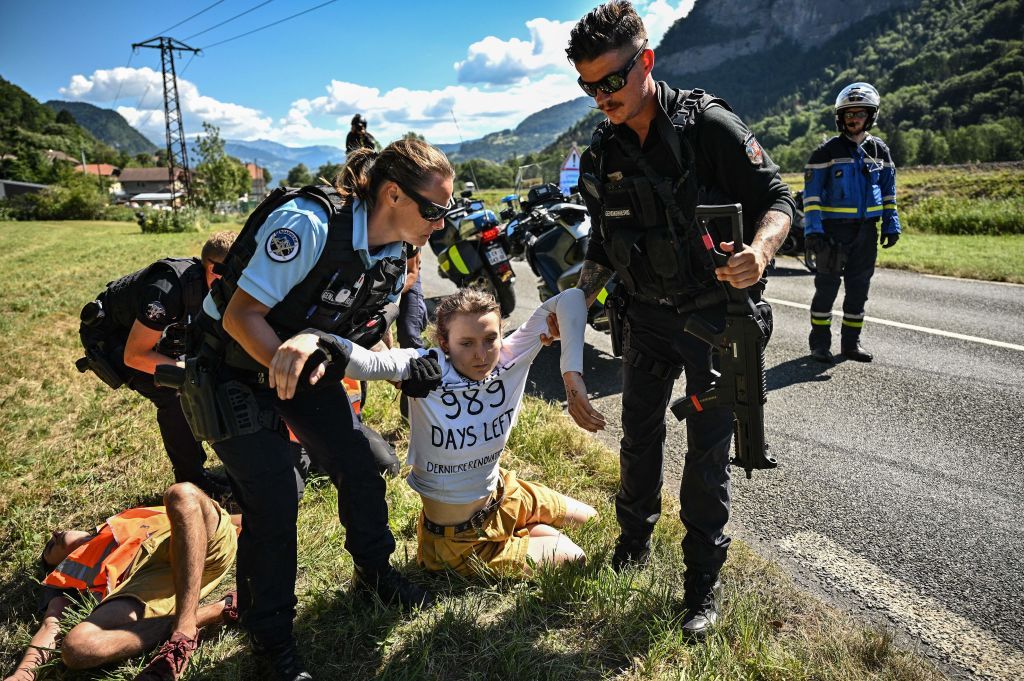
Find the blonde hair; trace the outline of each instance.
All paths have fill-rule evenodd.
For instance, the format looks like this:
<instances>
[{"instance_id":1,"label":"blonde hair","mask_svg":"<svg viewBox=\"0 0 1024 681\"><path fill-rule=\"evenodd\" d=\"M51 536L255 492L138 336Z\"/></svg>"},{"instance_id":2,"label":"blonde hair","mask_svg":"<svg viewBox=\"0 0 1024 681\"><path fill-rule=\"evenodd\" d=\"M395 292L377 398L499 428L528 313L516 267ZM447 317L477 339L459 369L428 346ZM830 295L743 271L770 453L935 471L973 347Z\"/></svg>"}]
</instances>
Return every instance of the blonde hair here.
<instances>
[{"instance_id":1,"label":"blonde hair","mask_svg":"<svg viewBox=\"0 0 1024 681\"><path fill-rule=\"evenodd\" d=\"M204 261L215 262L223 262L237 236L237 232L225 230L216 232L210 236L204 245L201 252L201 259Z\"/></svg>"},{"instance_id":2,"label":"blonde hair","mask_svg":"<svg viewBox=\"0 0 1024 681\"><path fill-rule=\"evenodd\" d=\"M381 186L389 180L418 191L427 189L429 181L434 175L444 178L454 178L455 172L446 155L435 147L421 140L408 138L395 141L379 152L368 149L361 149L350 152L335 185L341 195L347 197L356 196L372 210Z\"/></svg>"},{"instance_id":3,"label":"blonde hair","mask_svg":"<svg viewBox=\"0 0 1024 681\"><path fill-rule=\"evenodd\" d=\"M438 304L435 310L436 320L436 326L434 330L434 340L439 346L442 342L447 343L448 339L450 320L455 314L464 313L480 315L491 313L497 313L499 321L499 330L501 326L500 306L492 295L471 288L462 288L455 293L443 298Z\"/></svg>"}]
</instances>

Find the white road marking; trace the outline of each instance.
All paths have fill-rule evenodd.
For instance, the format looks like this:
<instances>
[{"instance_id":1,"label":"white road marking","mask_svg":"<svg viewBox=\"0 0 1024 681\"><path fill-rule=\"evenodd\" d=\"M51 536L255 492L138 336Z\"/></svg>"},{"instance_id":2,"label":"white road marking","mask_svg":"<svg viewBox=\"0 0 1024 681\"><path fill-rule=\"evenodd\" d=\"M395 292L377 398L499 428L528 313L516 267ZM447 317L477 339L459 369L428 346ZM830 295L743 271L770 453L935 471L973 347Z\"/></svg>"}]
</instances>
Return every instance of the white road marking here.
<instances>
[{"instance_id":1,"label":"white road marking","mask_svg":"<svg viewBox=\"0 0 1024 681\"><path fill-rule=\"evenodd\" d=\"M1023 284L1012 282L993 281L973 279L972 278L958 277L944 275L926 274L922 274L923 277L973 283L999 285L1003 286L1020 287L1024 286Z\"/></svg>"},{"instance_id":2,"label":"white road marking","mask_svg":"<svg viewBox=\"0 0 1024 681\"><path fill-rule=\"evenodd\" d=\"M867 316L863 320L869 322L956 339L979 343L1017 351L1024 351L1024 345L1021 345L957 333L953 332ZM810 310L810 306L806 304L772 298L765 298L770 303L806 310ZM840 318L843 314L841 310L832 310L833 314Z\"/></svg>"},{"instance_id":3,"label":"white road marking","mask_svg":"<svg viewBox=\"0 0 1024 681\"><path fill-rule=\"evenodd\" d=\"M838 591L854 593L871 607L880 609L893 621L942 653L950 660L974 673L977 677L997 681L1019 681L1024 675L1024 654L999 640L969 620L946 609L940 602L919 593L911 586L889 575L877 566L837 545L827 538L814 532L806 531L793 534L781 540L778 546L793 555Z\"/></svg>"}]
</instances>

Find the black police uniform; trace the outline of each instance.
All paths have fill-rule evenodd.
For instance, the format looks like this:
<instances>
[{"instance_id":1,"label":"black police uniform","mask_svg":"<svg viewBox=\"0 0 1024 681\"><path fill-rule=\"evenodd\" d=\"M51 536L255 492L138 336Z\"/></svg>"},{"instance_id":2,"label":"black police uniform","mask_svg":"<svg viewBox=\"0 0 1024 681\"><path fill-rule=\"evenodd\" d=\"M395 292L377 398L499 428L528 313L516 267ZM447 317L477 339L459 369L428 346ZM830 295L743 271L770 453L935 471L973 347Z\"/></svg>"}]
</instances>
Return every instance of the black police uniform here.
<instances>
[{"instance_id":1,"label":"black police uniform","mask_svg":"<svg viewBox=\"0 0 1024 681\"><path fill-rule=\"evenodd\" d=\"M267 383L267 371L224 331L221 321L202 313L196 323L204 334L198 357L209 363L218 383L240 385L250 394L260 421L254 428L212 443L227 468L232 490L243 511L243 530L239 540L237 570L241 622L261 648L270 649L290 643L296 603L295 593L298 505L293 482L293 452L285 423L306 449L313 464L331 478L338 491L338 516L346 530L345 545L358 568L385 570L396 544L388 523L386 487L369 440L354 413L341 381L322 380L315 386L304 385L292 399L281 401ZM380 314L390 295L400 290L405 268L405 257L383 259L367 270L352 245L353 210L330 188L303 188L298 195L321 202L330 217L325 247L312 269L265 317L282 341L310 327L372 346L387 327ZM296 190L277 189L256 209L237 238L223 265L223 275L213 286L210 297L222 316L254 251L270 245L256 242L257 232L273 209L296 197Z\"/></svg>"},{"instance_id":2,"label":"black police uniform","mask_svg":"<svg viewBox=\"0 0 1024 681\"><path fill-rule=\"evenodd\" d=\"M123 383L152 402L157 407L157 419L165 448L172 464L176 482L192 482L207 489L204 467L206 454L201 444L196 441L183 414L176 390L155 385L153 375L127 367L123 362L124 347L133 324L137 321L152 330L164 333L173 325L185 325L199 313L202 301L207 292L203 265L198 258L176 259L168 258L108 284L107 288L97 298L98 306L91 302L84 311L80 334L87 352L106 361ZM183 353L183 347L178 347L165 335L154 350L173 357Z\"/></svg>"},{"instance_id":3,"label":"black police uniform","mask_svg":"<svg viewBox=\"0 0 1024 681\"><path fill-rule=\"evenodd\" d=\"M372 150L376 149L376 141L374 137L364 129L358 133L350 130L346 137L346 154L363 148Z\"/></svg>"},{"instance_id":4,"label":"black police uniform","mask_svg":"<svg viewBox=\"0 0 1024 681\"><path fill-rule=\"evenodd\" d=\"M602 188L597 198L588 191L583 194L595 226L585 259L615 270L626 286L628 296L624 335L623 428L620 456L620 489L616 497L616 512L624 540L642 544L649 538L660 515L666 411L676 377L685 373L688 396L708 390L714 379L710 346L683 330L697 296L716 288L712 263L691 222L684 236L667 226L666 205L650 181L653 176L673 179L672 197L690 222L697 203L742 203L747 244L765 210L777 210L792 217L795 205L787 187L781 180L777 169L739 118L723 102L697 91L687 103L687 93L657 82L658 112L641 149L637 135L625 125L602 124L595 133L595 142L581 158L581 178L597 177ZM687 450L680 491L681 519L687 530L682 546L688 572L716 574L724 562L730 539L724 532L730 509L729 454L734 418L729 408L708 409L687 418ZM725 312L724 301L700 312L711 321L720 321ZM682 137L672 123L680 124L687 110L690 105L693 121ZM727 231L721 232L719 241L731 241Z\"/></svg>"}]
</instances>

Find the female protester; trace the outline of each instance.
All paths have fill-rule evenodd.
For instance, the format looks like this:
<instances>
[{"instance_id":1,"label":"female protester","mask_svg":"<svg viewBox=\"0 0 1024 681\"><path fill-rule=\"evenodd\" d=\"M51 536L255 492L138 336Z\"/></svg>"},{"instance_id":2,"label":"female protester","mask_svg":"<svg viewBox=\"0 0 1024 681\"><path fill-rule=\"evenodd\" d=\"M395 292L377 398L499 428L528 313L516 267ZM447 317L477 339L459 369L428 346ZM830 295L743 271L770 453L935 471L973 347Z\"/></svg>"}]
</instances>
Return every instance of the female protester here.
<instances>
[{"instance_id":1,"label":"female protester","mask_svg":"<svg viewBox=\"0 0 1024 681\"><path fill-rule=\"evenodd\" d=\"M218 366L219 373L211 372L218 397L226 393L232 403L219 406L232 427L208 436L226 467L244 519L238 554L238 581L241 625L249 631L255 651L268 657L280 679L307 679L292 634L295 604L297 506L287 428L303 443L313 463L330 477L338 489L338 516L346 531L345 546L356 564L353 582L405 607L427 604L430 595L401 576L388 562L396 544L389 527L384 481L339 380L325 380L285 402L268 387L268 366L282 340L308 327L373 344L387 325L382 311L399 297L405 272L404 242L423 246L431 232L441 226L452 195L453 170L445 155L433 147L417 140L399 140L379 152L360 150L350 153L337 186L274 192L251 216L224 263L223 275L205 302L199 324L206 332L196 361Z\"/></svg>"},{"instance_id":2,"label":"female protester","mask_svg":"<svg viewBox=\"0 0 1024 681\"><path fill-rule=\"evenodd\" d=\"M415 396L410 401L409 485L422 496L423 508L418 526L419 562L429 570L451 569L466 576L483 569L504 572L526 569L528 560L559 562L584 559L583 551L558 529L582 524L597 514L592 507L540 485L519 480L514 472L499 469L499 459L520 410L528 369L548 339L544 333L552 312L562 335L561 366L570 413L580 426L592 432L604 428L604 417L590 406L581 374L586 308L582 292L573 288L546 301L524 325L502 340L500 308L491 296L466 288L442 300L437 307L437 342L444 354L437 360L440 387L416 394L417 377L437 352L418 349L397 349L372 353L341 339L338 343L349 356L346 372L352 378L404 380L403 388ZM272 363L272 378L285 399L302 380L297 369L306 367L318 340L313 334L300 334L281 346ZM315 383L322 372L314 369L309 380Z\"/></svg>"}]
</instances>

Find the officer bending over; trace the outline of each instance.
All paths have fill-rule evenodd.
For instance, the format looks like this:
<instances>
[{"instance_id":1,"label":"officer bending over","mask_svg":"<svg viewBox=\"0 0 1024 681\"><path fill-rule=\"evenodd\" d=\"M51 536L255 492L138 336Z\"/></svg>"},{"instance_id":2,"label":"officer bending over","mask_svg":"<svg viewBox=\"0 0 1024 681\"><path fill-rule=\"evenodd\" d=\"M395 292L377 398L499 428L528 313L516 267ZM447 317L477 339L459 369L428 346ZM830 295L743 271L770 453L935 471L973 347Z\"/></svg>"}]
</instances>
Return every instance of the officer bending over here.
<instances>
[{"instance_id":1,"label":"officer bending over","mask_svg":"<svg viewBox=\"0 0 1024 681\"><path fill-rule=\"evenodd\" d=\"M215 266L223 261L235 237L235 232L223 231L212 235L203 247L200 258L166 258L110 283L98 297L83 308L81 315L80 336L87 355L76 363L81 372L90 369L113 389L125 385L150 400L157 407L157 419L164 445L173 467L176 482L191 482L215 499L221 499L230 491L225 482L212 477L203 468L207 453L194 437L184 416L175 390L154 385L153 374L158 365L176 363L183 354L188 324L198 315L210 285L219 275L214 272Z\"/></svg>"},{"instance_id":2,"label":"officer bending over","mask_svg":"<svg viewBox=\"0 0 1024 681\"><path fill-rule=\"evenodd\" d=\"M877 245L888 248L896 244L901 232L895 197L895 167L888 148L882 141L868 133L879 112L880 96L871 84L859 82L845 87L837 97L834 108L836 125L841 134L831 138L813 152L805 168L804 225L806 249L816 254L815 294L811 304L811 328L809 339L811 356L821 362L832 364L831 337L832 306L837 296L841 277L846 280L841 333L841 353L854 361L870 362L874 357L860 345L865 306L877 256ZM877 225L882 220L881 236L876 243Z\"/></svg>"},{"instance_id":3,"label":"officer bending over","mask_svg":"<svg viewBox=\"0 0 1024 681\"><path fill-rule=\"evenodd\" d=\"M708 390L714 379L710 345L683 331L689 315L699 308L705 317L721 320L726 310L721 282L749 291L758 301L763 287L762 274L789 230L794 207L790 191L753 135L723 101L697 90L677 90L651 77L655 61L643 23L629 2L608 2L585 15L572 30L567 53L579 74L579 84L608 118L596 128L591 145L581 158L581 185L595 228L578 283L590 305L614 271L627 291L623 346L623 435L620 454L620 488L616 498L616 514L621 530L612 558L613 569L645 564L650 552L650 538L660 514L666 409L675 379L685 373L687 395ZM687 613L683 629L692 636L704 636L717 619L715 591L730 540L724 533L730 510L729 455L734 419L729 408L706 409L687 419L687 450L680 492L681 518L687 530L683 543ZM743 203L747 249L730 257L726 266L715 268L692 220L696 204ZM715 241L725 253L733 250L725 229Z\"/></svg>"},{"instance_id":4,"label":"officer bending over","mask_svg":"<svg viewBox=\"0 0 1024 681\"><path fill-rule=\"evenodd\" d=\"M379 153L365 149L350 152L337 187L308 187L298 190L276 189L250 217L225 261L224 274L210 292L196 325L204 332L197 358L188 358L182 399L198 433L210 441L224 463L244 519L237 564L241 624L250 634L254 651L266 657L278 679L308 679L292 633L295 608L297 498L294 489L288 428L306 449L314 465L327 474L338 489L338 513L355 566L354 583L389 601L412 607L430 602L429 594L399 574L388 562L396 544L389 526L385 484L368 441L352 411L341 378L348 360L344 350L323 339L332 333L369 348L377 343L390 323L406 272L405 243L423 247L432 231L441 227L452 200L453 169L444 154L422 141L400 139ZM294 397L295 386L274 385L269 369L282 341L305 330L323 334L317 367L327 358L330 372L311 386L307 373Z\"/></svg>"}]
</instances>

